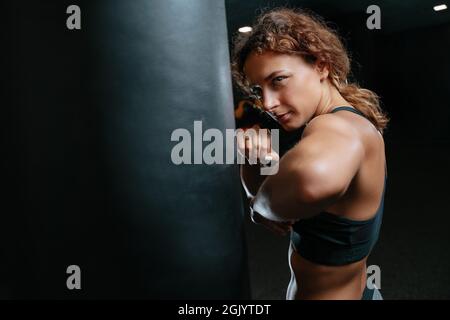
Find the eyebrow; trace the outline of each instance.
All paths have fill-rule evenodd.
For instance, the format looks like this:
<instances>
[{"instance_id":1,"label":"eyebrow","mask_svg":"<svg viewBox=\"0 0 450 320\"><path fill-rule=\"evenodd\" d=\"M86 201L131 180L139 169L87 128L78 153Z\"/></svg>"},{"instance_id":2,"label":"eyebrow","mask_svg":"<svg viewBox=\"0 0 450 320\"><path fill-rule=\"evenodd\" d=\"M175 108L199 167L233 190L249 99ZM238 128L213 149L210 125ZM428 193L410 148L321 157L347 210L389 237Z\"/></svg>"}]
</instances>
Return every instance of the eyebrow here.
<instances>
[{"instance_id":1,"label":"eyebrow","mask_svg":"<svg viewBox=\"0 0 450 320\"><path fill-rule=\"evenodd\" d=\"M287 70L277 70L273 72L267 76L264 80L265 81L267 81L273 77L274 77L275 74L286 71ZM251 87L255 86L255 84L252 84Z\"/></svg>"}]
</instances>

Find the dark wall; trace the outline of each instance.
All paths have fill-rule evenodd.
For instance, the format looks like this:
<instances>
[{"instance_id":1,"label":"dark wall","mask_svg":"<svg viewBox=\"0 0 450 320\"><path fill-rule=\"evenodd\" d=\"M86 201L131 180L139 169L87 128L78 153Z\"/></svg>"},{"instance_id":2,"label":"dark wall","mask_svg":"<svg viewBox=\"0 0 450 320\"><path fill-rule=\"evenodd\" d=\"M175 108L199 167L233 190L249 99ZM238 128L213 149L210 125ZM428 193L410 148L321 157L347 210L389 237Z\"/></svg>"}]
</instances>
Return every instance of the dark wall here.
<instances>
[{"instance_id":1,"label":"dark wall","mask_svg":"<svg viewBox=\"0 0 450 320\"><path fill-rule=\"evenodd\" d=\"M393 32L381 30L370 30L365 27L365 16L361 15L334 18L339 31L346 42L353 60L352 67L354 78L363 86L376 92L381 98L382 108L386 110L391 120L385 135L387 140L421 140L426 141L433 140L450 140L450 60L446 57L450 56L450 24Z\"/></svg>"}]
</instances>

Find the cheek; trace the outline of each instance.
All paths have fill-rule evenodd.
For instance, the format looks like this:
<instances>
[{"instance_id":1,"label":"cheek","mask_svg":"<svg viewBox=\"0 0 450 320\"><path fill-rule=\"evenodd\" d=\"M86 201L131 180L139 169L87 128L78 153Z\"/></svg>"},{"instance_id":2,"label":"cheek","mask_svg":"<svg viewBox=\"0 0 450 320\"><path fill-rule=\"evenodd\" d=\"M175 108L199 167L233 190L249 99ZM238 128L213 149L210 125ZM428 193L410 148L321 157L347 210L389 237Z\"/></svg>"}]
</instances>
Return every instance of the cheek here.
<instances>
[{"instance_id":1,"label":"cheek","mask_svg":"<svg viewBox=\"0 0 450 320\"><path fill-rule=\"evenodd\" d=\"M312 77L301 79L304 81L298 81L298 83L289 90L289 95L291 98L291 102L294 107L299 111L313 111L317 106L320 100L321 96L321 90L320 81Z\"/></svg>"}]
</instances>

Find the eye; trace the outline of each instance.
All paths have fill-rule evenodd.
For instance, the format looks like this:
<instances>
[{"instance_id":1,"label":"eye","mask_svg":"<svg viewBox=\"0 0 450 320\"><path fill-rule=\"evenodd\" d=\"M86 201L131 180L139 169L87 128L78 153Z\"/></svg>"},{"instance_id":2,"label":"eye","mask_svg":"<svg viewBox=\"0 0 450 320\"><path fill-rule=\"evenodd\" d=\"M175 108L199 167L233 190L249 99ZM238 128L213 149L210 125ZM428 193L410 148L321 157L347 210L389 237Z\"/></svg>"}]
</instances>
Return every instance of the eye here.
<instances>
[{"instance_id":1,"label":"eye","mask_svg":"<svg viewBox=\"0 0 450 320\"><path fill-rule=\"evenodd\" d=\"M272 83L275 85L279 84L288 77L284 76L278 76L274 78L273 77Z\"/></svg>"}]
</instances>

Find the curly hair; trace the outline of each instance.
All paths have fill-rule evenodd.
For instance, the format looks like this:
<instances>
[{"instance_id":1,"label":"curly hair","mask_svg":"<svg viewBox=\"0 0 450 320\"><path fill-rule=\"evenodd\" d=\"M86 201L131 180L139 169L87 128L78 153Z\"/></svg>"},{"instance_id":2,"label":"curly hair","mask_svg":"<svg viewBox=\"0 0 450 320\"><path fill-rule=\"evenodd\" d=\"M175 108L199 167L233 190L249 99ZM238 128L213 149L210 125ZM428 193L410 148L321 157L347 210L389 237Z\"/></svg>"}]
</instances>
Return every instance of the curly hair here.
<instances>
[{"instance_id":1,"label":"curly hair","mask_svg":"<svg viewBox=\"0 0 450 320\"><path fill-rule=\"evenodd\" d=\"M233 38L233 46L231 66L232 74L235 85L245 94L250 94L249 83L243 71L243 67L246 59L251 52L261 53L265 51L270 51L301 56L309 64L320 63L328 68L329 73L328 78L331 83L349 103L363 113L382 134L389 120L381 108L378 95L370 90L362 88L356 83L348 83L347 78L350 72L350 58L336 31L327 26L321 17L300 9L277 8L263 13L256 18L256 22L252 27L252 31L248 33L241 33Z\"/></svg>"}]
</instances>

